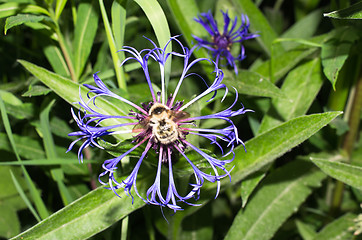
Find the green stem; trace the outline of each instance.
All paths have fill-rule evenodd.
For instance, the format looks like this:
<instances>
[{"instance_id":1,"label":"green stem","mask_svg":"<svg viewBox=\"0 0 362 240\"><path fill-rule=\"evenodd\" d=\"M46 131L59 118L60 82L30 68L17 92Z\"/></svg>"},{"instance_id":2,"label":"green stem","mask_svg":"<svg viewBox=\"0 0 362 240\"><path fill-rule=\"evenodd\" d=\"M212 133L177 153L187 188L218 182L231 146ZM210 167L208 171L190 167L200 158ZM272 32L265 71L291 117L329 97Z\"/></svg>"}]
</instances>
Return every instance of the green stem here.
<instances>
[{"instance_id":1,"label":"green stem","mask_svg":"<svg viewBox=\"0 0 362 240\"><path fill-rule=\"evenodd\" d=\"M75 74L75 72L70 54L67 48L62 34L53 9L50 6L48 9L50 16L54 23L54 30L57 36L58 42L65 59L67 65L70 73L71 78L75 83L78 80Z\"/></svg>"},{"instance_id":2,"label":"green stem","mask_svg":"<svg viewBox=\"0 0 362 240\"><path fill-rule=\"evenodd\" d=\"M352 102L349 119L349 122L348 122L350 130L346 133L343 144L342 148L347 154L349 160L356 140L358 132L360 120L360 116L362 107L362 72L361 70L356 86L354 96Z\"/></svg>"},{"instance_id":3,"label":"green stem","mask_svg":"<svg viewBox=\"0 0 362 240\"><path fill-rule=\"evenodd\" d=\"M77 82L78 79L76 77L75 72L71 58L67 48L65 44L65 42L62 34L61 33L59 28L57 24L56 29L56 31L55 29L58 38L58 42L62 51L66 62L71 76L71 79L75 82Z\"/></svg>"},{"instance_id":4,"label":"green stem","mask_svg":"<svg viewBox=\"0 0 362 240\"><path fill-rule=\"evenodd\" d=\"M354 91L349 91L351 92L350 101L349 99L350 104L347 104L346 109L346 113L348 121L349 130L344 137L342 144L342 150L347 157L347 160L350 162L353 149L359 130L360 117L362 106L362 71L360 71L359 75ZM344 185L341 181L337 181L334 191L331 208L331 214L332 216L336 214L340 208L343 199ZM357 64L358 67L362 64Z\"/></svg>"}]
</instances>

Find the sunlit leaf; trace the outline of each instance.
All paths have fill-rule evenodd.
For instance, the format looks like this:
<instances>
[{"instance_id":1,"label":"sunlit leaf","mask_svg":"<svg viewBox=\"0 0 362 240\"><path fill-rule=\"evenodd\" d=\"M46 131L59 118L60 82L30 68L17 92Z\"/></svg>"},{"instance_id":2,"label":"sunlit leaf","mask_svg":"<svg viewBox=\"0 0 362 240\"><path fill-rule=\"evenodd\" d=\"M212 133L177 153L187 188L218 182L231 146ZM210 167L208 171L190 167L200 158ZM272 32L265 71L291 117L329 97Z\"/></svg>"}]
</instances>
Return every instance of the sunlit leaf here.
<instances>
[{"instance_id":1,"label":"sunlit leaf","mask_svg":"<svg viewBox=\"0 0 362 240\"><path fill-rule=\"evenodd\" d=\"M321 181L325 178L325 174L319 171L306 161L294 161L276 170L267 177L263 183L263 188L259 189L249 202L244 210L240 210L236 216L225 239L261 239L270 239L282 224L291 214L297 210L314 188L321 186Z\"/></svg>"},{"instance_id":2,"label":"sunlit leaf","mask_svg":"<svg viewBox=\"0 0 362 240\"><path fill-rule=\"evenodd\" d=\"M119 192L120 198L115 195L113 191L102 188L98 188L72 203L26 231L15 237L12 239L62 239L66 240L71 239L86 239L101 231L141 207L145 204L140 198L136 197L134 198L134 202L132 205L132 199L125 194L123 190ZM142 180L140 179L139 183L142 184Z\"/></svg>"},{"instance_id":3,"label":"sunlit leaf","mask_svg":"<svg viewBox=\"0 0 362 240\"><path fill-rule=\"evenodd\" d=\"M70 80L33 64L29 62L22 60L18 60L25 68L46 85L66 101L74 106L74 107L79 108L79 105L75 104L75 103L79 102L79 95L80 93L85 100L88 91L86 87L73 82ZM103 114L114 115L127 115L130 108L126 105L121 103L116 106L115 104L111 103L103 98L99 98L97 101L97 105L99 109ZM125 134L126 135L117 135L120 139L124 138L125 139L129 137ZM114 124L118 124L117 120L111 120L108 123L109 125L112 121Z\"/></svg>"},{"instance_id":4,"label":"sunlit leaf","mask_svg":"<svg viewBox=\"0 0 362 240\"><path fill-rule=\"evenodd\" d=\"M362 2L357 2L357 3L351 6L344 9L339 10L328 13L325 13L324 16L327 17L339 19L362 19Z\"/></svg>"},{"instance_id":5,"label":"sunlit leaf","mask_svg":"<svg viewBox=\"0 0 362 240\"><path fill-rule=\"evenodd\" d=\"M225 78L222 82L226 84L230 91L233 91L231 87L235 87L238 91L238 93L255 96L259 96L275 98L285 98L285 94L277 87L267 79L266 79L258 73L245 70L240 70L236 77L234 72L225 71Z\"/></svg>"}]
</instances>

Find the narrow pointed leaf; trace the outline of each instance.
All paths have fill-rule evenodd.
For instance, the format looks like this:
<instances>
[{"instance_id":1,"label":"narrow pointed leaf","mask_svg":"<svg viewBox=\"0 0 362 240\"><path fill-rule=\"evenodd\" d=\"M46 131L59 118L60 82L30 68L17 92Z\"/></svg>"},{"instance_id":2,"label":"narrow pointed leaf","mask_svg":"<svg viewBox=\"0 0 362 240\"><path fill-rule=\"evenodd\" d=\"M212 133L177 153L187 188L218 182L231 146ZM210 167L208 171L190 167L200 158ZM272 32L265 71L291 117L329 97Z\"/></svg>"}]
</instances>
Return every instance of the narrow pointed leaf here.
<instances>
[{"instance_id":1,"label":"narrow pointed leaf","mask_svg":"<svg viewBox=\"0 0 362 240\"><path fill-rule=\"evenodd\" d=\"M348 213L330 223L319 232L313 239L316 240L324 239L329 240L347 240L354 239L353 236L352 231L348 229L356 224L353 221L356 216L356 215L349 213Z\"/></svg>"},{"instance_id":2,"label":"narrow pointed leaf","mask_svg":"<svg viewBox=\"0 0 362 240\"><path fill-rule=\"evenodd\" d=\"M14 27L25 23L30 22L34 23L42 21L45 19L51 20L50 19L50 18L46 16L26 14L18 14L18 15L7 18L6 21L4 29L4 34L6 35L8 30Z\"/></svg>"},{"instance_id":3,"label":"narrow pointed leaf","mask_svg":"<svg viewBox=\"0 0 362 240\"><path fill-rule=\"evenodd\" d=\"M362 2L359 2L347 8L339 10L324 14L324 17L327 17L339 19L362 19Z\"/></svg>"},{"instance_id":4,"label":"narrow pointed leaf","mask_svg":"<svg viewBox=\"0 0 362 240\"><path fill-rule=\"evenodd\" d=\"M235 149L236 156L234 162L235 166L231 174L233 184L243 179L247 176L259 170L264 166L272 162L277 158L296 146L303 142L329 123L342 112L328 112L326 113L309 115L295 118L272 129L252 139L245 143L247 153L241 145ZM223 184L230 185L229 179L223 179Z\"/></svg>"},{"instance_id":5,"label":"narrow pointed leaf","mask_svg":"<svg viewBox=\"0 0 362 240\"><path fill-rule=\"evenodd\" d=\"M77 239L86 239L103 230L110 226L114 223L123 218L132 212L145 205L145 204L140 198L136 197L134 199L134 204L132 204L132 199L125 194L124 191L119 191L120 198L115 195L113 191L102 188L98 188L72 203L26 231L15 237L12 239L35 239L39 240L44 239L56 239L60 240ZM138 184L142 184L141 178Z\"/></svg>"},{"instance_id":6,"label":"narrow pointed leaf","mask_svg":"<svg viewBox=\"0 0 362 240\"><path fill-rule=\"evenodd\" d=\"M112 57L114 69L115 71L118 84L118 87L124 91L127 92L127 86L125 78L123 71L123 67L120 67L121 63L121 59L120 58L121 54L117 51L119 50L115 40L114 33L111 28L105 6L104 7L104 2L103 0L99 0L100 9L105 31L107 37L108 45L110 49L110 53Z\"/></svg>"},{"instance_id":7,"label":"narrow pointed leaf","mask_svg":"<svg viewBox=\"0 0 362 240\"><path fill-rule=\"evenodd\" d=\"M79 102L79 94L82 94L83 99L87 99L86 95L88 91L86 87L73 82L70 80L47 70L31 63L23 60L18 60L25 68L62 98L66 101L74 106L74 107L79 108L79 105L75 104L75 103ZM99 109L103 114L114 115L127 115L129 110L129 106L121 103L116 106L115 104L111 103L103 98L99 98L97 101L97 105ZM117 124L120 123L116 120L109 119L108 124ZM121 139L129 137L125 134L126 135L116 135Z\"/></svg>"},{"instance_id":8,"label":"narrow pointed leaf","mask_svg":"<svg viewBox=\"0 0 362 240\"><path fill-rule=\"evenodd\" d=\"M10 175L11 173L12 180L19 194L27 206L30 211L38 222L42 221L41 220L41 219L34 208L33 207L30 201L26 195L24 191L16 177L10 169Z\"/></svg>"},{"instance_id":9,"label":"narrow pointed leaf","mask_svg":"<svg viewBox=\"0 0 362 240\"><path fill-rule=\"evenodd\" d=\"M40 194L36 188L36 187L29 174L24 166L21 166L22 171L25 177L26 182L30 191L31 196L37 209L39 214L42 218L46 218L49 214L47 209L45 205L40 196ZM13 136L11 127L2 98L0 97L0 105L1 115L4 127L8 137L10 144L18 162L22 162L22 161L16 148L15 142Z\"/></svg>"},{"instance_id":10,"label":"narrow pointed leaf","mask_svg":"<svg viewBox=\"0 0 362 240\"><path fill-rule=\"evenodd\" d=\"M160 47L163 48L170 39L171 35L167 19L165 14L163 10L157 0L134 0L142 9L146 15L151 24L154 31ZM165 64L165 78L167 83L169 79L171 70L171 59ZM167 48L167 51L171 51L173 45L170 43Z\"/></svg>"},{"instance_id":11,"label":"narrow pointed leaf","mask_svg":"<svg viewBox=\"0 0 362 240\"><path fill-rule=\"evenodd\" d=\"M3 18L11 16L21 12L22 13L28 13L41 14L50 15L48 11L45 9L41 7L34 5L22 3L12 2L9 1L9 2L1 4L0 7L0 18Z\"/></svg>"},{"instance_id":12,"label":"narrow pointed leaf","mask_svg":"<svg viewBox=\"0 0 362 240\"><path fill-rule=\"evenodd\" d=\"M331 83L334 88L340 71L344 64L349 54L351 48L354 42L358 37L356 29L352 28L345 28L339 29L339 33L336 38L331 39L322 45L321 57L322 59L323 70L326 76Z\"/></svg>"},{"instance_id":13,"label":"narrow pointed leaf","mask_svg":"<svg viewBox=\"0 0 362 240\"><path fill-rule=\"evenodd\" d=\"M61 75L65 77L70 76L70 73L62 53L60 49L57 46L50 44L46 46L45 46L43 50L45 55L47 59L51 65L53 69L56 73Z\"/></svg>"},{"instance_id":14,"label":"narrow pointed leaf","mask_svg":"<svg viewBox=\"0 0 362 240\"><path fill-rule=\"evenodd\" d=\"M324 172L333 178L334 178L349 185L359 189L362 190L362 168L358 166L355 166L348 164L340 162L336 162L330 161L325 159L312 157L311 160L314 163Z\"/></svg>"},{"instance_id":15,"label":"narrow pointed leaf","mask_svg":"<svg viewBox=\"0 0 362 240\"><path fill-rule=\"evenodd\" d=\"M78 78L80 77L84 68L93 45L93 40L94 40L98 25L98 15L95 9L94 4L84 2L79 4L77 16L77 21L75 27L75 36L73 44L74 54L74 61L75 71Z\"/></svg>"},{"instance_id":16,"label":"narrow pointed leaf","mask_svg":"<svg viewBox=\"0 0 362 240\"><path fill-rule=\"evenodd\" d=\"M267 177L264 182L263 186L253 197L244 210L240 210L236 216L232 225L225 238L226 240L231 239L241 239L246 240L251 239L266 240L271 238L286 219L296 211L315 187L319 187L322 180L327 176L306 161L297 160L278 169Z\"/></svg>"},{"instance_id":17,"label":"narrow pointed leaf","mask_svg":"<svg viewBox=\"0 0 362 240\"><path fill-rule=\"evenodd\" d=\"M198 6L195 0L168 0L167 2L174 16L175 20L179 27L190 48L193 46L194 38L193 40L192 34L200 37L202 33L208 34L203 27L194 20L200 13ZM205 49L199 49L193 53L199 58L208 57L207 53Z\"/></svg>"}]
</instances>

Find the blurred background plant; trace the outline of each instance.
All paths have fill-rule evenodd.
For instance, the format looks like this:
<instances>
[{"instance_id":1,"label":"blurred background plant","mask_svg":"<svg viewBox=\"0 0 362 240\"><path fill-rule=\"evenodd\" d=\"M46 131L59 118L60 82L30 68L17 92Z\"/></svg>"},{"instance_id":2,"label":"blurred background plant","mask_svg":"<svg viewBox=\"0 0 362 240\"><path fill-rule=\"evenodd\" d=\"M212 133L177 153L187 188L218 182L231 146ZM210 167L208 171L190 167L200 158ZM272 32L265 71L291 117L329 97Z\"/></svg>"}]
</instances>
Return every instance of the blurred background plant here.
<instances>
[{"instance_id":1,"label":"blurred background plant","mask_svg":"<svg viewBox=\"0 0 362 240\"><path fill-rule=\"evenodd\" d=\"M319 0L270 1L256 0L129 0L107 1L25 0L9 1L1 0L0 5L0 24L4 31L0 39L1 58L0 107L1 111L0 136L0 234L1 238L28 239L146 239L338 239L358 239L358 235L353 235L360 227L357 218L362 200L362 152L359 125L361 118L362 93L361 54L361 34L362 2L342 0L325 1ZM228 11L232 19L246 13L250 20L250 31L261 36L244 42L247 56L238 66L238 76L229 68L222 68L225 74L224 83L237 89L246 108L252 109L256 112L237 119L241 139L246 141L247 154L241 145L237 148L231 182L222 180L221 195L214 201L215 185L209 183L203 188L200 201L202 207L188 207L174 215L165 210L166 222L158 207L145 205L139 198L134 203L121 191L121 199L98 185L97 176L108 153L90 148L85 152L84 164L78 162L76 151L65 153L73 138L66 135L77 129L70 113L70 108L86 90L81 84L93 82L92 74L99 71L99 75L113 91L138 103L150 100L144 77L134 64L119 65L125 57L119 51L124 44L139 49L145 48L145 36L164 46L171 36L182 34L180 39L191 48L194 43L192 36L207 37L207 32L193 19L199 14L210 10L222 27L222 11ZM229 104L234 98L230 92L225 102L216 101L206 107L201 104L192 111L207 113L214 112ZM183 65L175 59L167 69L168 86L173 87ZM185 99L191 98L204 84L196 81L186 81L180 94ZM100 103L105 112L116 114L130 109L105 100ZM181 160L174 164L178 169L178 181L193 174ZM124 143L117 146L107 146L109 154L118 155L128 147ZM122 163L122 171L126 172L133 167L133 160L141 153L135 153L128 162ZM207 50L200 49L193 54L197 57L208 56ZM207 76L210 71L207 66L200 65L200 74ZM146 172L138 184L148 186L149 180ZM155 174L151 156L148 174ZM204 122L205 126L217 126L219 122ZM198 142L210 151L215 151L212 146ZM240 52L240 46L234 45L231 52ZM203 164L202 159L195 158L196 163Z\"/></svg>"}]
</instances>

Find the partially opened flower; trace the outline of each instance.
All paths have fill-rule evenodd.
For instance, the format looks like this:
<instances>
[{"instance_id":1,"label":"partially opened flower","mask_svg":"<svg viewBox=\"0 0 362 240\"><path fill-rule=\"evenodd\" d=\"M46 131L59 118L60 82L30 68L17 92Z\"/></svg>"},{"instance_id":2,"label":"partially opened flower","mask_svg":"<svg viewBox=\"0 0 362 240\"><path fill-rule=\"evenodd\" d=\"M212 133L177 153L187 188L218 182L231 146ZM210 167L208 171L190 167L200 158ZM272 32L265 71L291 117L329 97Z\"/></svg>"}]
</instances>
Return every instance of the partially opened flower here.
<instances>
[{"instance_id":1,"label":"partially opened flower","mask_svg":"<svg viewBox=\"0 0 362 240\"><path fill-rule=\"evenodd\" d=\"M243 42L243 41L257 37L259 35L255 34L249 33L249 20L246 15L242 14L240 19L242 23L238 27L238 19L236 16L233 22L227 12L221 11L223 15L224 25L222 31L223 32L219 31L217 23L210 11L206 13L201 13L199 17L194 19L194 20L202 25L210 35L212 37L209 39L203 39L197 36L193 35L194 38L197 42L197 46L205 48L211 51L212 55L218 65L221 60L226 59L228 65L234 68L236 74L238 73L236 61L242 61L246 56L244 47L241 43L241 53L234 57L231 52L231 49L234 44Z\"/></svg>"},{"instance_id":2,"label":"partially opened flower","mask_svg":"<svg viewBox=\"0 0 362 240\"><path fill-rule=\"evenodd\" d=\"M89 89L88 100L84 101L81 96L79 104L81 109L78 115L72 113L81 131L69 134L81 137L70 145L69 150L73 147L75 142L81 139L85 140L79 151L90 145L95 147L103 148L96 142L106 135L111 135L128 133L133 133L133 147L116 157L104 161L103 166L104 171L100 174L99 179L102 184L106 185L116 193L117 189L122 188L129 196L133 187L135 193L147 203L169 208L175 211L182 209L177 203L182 202L192 205L197 205L190 202L191 198L198 198L204 181L217 182L217 197L220 187L220 179L226 176L230 176L230 167L226 168L226 164L230 163L234 158L234 146L243 143L238 136L238 131L234 123L230 118L248 112L242 105L237 103L238 96L237 94L234 102L226 110L203 116L191 116L187 111L189 107L198 101L204 101L205 96L209 95L208 101L214 99L216 91L220 89L225 89L223 100L228 92L226 86L222 84L223 72L211 61L205 58L190 60L192 51L182 45L177 38L172 37L164 48L159 48L150 40L154 48L138 51L131 47L124 47L123 51L131 55L122 64L131 60L138 62L142 69L150 91L150 102L140 104L140 106L110 91L96 73L93 75L96 86L84 84ZM183 82L192 78L202 78L199 74L191 72L190 68L201 61L207 61L215 67L213 83L197 96L187 101L177 101L176 97ZM155 151L158 156L158 160L154 183L150 185L146 193L139 192L136 182L141 165L145 161L152 161L152 158L146 158L150 151ZM193 172L189 190L183 196L177 189L174 175L175 155L181 156L179 161L187 161ZM127 116L115 116L103 114L96 104L96 99L102 96L107 96L128 104L132 109ZM183 68L178 83L172 93L166 92L165 73L165 64L172 56L181 58L183 62ZM143 151L128 177L119 180L116 173L119 163L134 150L140 147L145 146ZM220 160L200 149L187 140L189 135L194 135L205 139L219 148L226 159ZM161 75L161 92L156 92L151 82L151 78L148 67L153 61L159 64ZM224 120L225 125L219 129L197 127L196 123L207 119ZM197 164L193 162L189 154L193 150L208 163L212 172L203 172ZM181 47L181 52L170 52L166 50L171 40ZM168 173L168 181L161 182L161 168L166 168ZM108 119L119 119L120 123L113 125L105 124ZM105 177L109 177L107 182L101 181ZM78 158L82 158L81 152ZM236 110L232 110L235 106Z\"/></svg>"}]
</instances>

